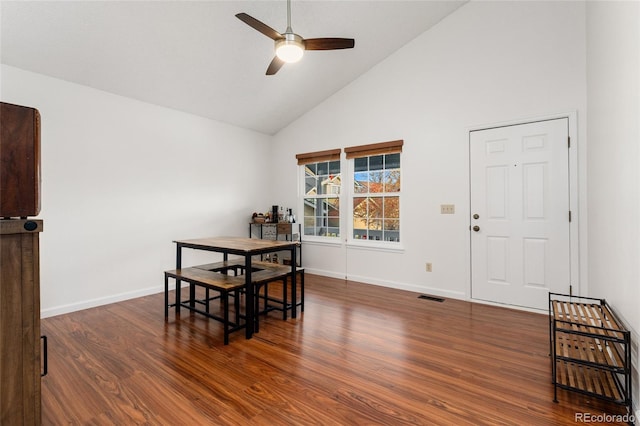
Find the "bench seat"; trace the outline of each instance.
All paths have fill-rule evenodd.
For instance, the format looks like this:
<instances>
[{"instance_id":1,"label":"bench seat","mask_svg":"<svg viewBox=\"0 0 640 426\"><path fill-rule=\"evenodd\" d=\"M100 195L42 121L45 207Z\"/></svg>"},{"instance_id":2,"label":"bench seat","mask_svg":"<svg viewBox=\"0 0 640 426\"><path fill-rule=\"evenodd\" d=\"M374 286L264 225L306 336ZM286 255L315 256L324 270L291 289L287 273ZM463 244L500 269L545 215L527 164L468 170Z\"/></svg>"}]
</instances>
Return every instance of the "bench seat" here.
<instances>
[{"instance_id":1,"label":"bench seat","mask_svg":"<svg viewBox=\"0 0 640 426\"><path fill-rule=\"evenodd\" d=\"M288 286L291 269L291 265L282 265L266 262L254 262L251 266L262 270L252 273L252 279L257 285L256 294L257 298L256 303L256 312L262 313L266 313L274 310L282 312L283 320L287 320L287 313L289 309L294 310L297 306L301 306L301 311L304 312L304 268L300 267L296 267L296 272L299 276L298 285L301 295L300 301L297 300L297 295L291 294L292 301L288 302ZM268 291L268 283L282 280L282 299L269 296ZM259 311L259 303L261 299L264 304L264 308ZM264 291L262 295L259 294L260 287L264 287Z\"/></svg>"},{"instance_id":2,"label":"bench seat","mask_svg":"<svg viewBox=\"0 0 640 426\"><path fill-rule=\"evenodd\" d=\"M167 271L164 272L165 288L165 318L168 318L168 310L170 306L175 306L178 315L181 307L185 307L191 311L197 312L215 320L222 322L224 327L224 345L228 344L229 340L229 334L234 331L244 328L246 324L240 324L241 317L239 306L239 298L237 294L245 285L244 277L240 276L233 276L195 267L191 267ZM219 292L222 303L223 316L212 315L209 311L209 298L206 299L206 312L195 307L196 300L181 301L180 286L182 280L192 285ZM176 285L176 290L175 303L170 305L168 300L169 286L169 278L175 279ZM229 321L229 294L234 292L235 322Z\"/></svg>"}]
</instances>

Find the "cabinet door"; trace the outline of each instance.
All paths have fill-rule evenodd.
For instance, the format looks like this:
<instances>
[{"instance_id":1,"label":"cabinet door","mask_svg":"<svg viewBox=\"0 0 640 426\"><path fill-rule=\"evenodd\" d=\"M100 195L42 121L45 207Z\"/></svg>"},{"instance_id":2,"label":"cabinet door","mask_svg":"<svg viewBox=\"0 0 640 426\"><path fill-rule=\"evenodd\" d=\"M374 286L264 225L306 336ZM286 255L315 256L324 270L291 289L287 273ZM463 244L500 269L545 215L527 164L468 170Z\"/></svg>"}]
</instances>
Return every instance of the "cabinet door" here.
<instances>
[{"instance_id":1,"label":"cabinet door","mask_svg":"<svg viewBox=\"0 0 640 426\"><path fill-rule=\"evenodd\" d=\"M1 229L0 240L0 382L3 386L0 390L0 425L39 425L41 421L40 343L39 260L38 232L41 228L41 221L7 220L0 220ZM39 224L36 230L15 232L26 222Z\"/></svg>"},{"instance_id":2,"label":"cabinet door","mask_svg":"<svg viewBox=\"0 0 640 426\"><path fill-rule=\"evenodd\" d=\"M40 117L37 109L4 103L0 103L0 216L7 217L18 217L37 216L40 211Z\"/></svg>"}]
</instances>

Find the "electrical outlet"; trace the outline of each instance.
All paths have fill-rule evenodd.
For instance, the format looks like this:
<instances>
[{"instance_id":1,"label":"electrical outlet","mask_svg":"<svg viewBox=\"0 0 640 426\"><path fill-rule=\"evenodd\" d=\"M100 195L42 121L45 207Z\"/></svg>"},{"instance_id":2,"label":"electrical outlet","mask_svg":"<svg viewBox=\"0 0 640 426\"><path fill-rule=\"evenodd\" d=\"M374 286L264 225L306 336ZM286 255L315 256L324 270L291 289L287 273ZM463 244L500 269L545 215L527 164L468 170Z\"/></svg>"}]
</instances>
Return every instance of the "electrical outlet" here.
<instances>
[{"instance_id":1,"label":"electrical outlet","mask_svg":"<svg viewBox=\"0 0 640 426\"><path fill-rule=\"evenodd\" d=\"M455 205L453 204L441 204L441 214L454 214L455 212Z\"/></svg>"},{"instance_id":2,"label":"electrical outlet","mask_svg":"<svg viewBox=\"0 0 640 426\"><path fill-rule=\"evenodd\" d=\"M425 266L426 272L432 272L432 263L427 262Z\"/></svg>"}]
</instances>

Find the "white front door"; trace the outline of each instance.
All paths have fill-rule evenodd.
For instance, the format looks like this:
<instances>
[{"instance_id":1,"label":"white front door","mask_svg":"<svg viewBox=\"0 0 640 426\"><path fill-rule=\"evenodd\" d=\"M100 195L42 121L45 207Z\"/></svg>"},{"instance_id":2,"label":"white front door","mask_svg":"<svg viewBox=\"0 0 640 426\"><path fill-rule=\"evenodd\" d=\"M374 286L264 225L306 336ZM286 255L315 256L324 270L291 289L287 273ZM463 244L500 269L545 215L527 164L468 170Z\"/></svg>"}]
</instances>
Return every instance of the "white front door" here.
<instances>
[{"instance_id":1,"label":"white front door","mask_svg":"<svg viewBox=\"0 0 640 426\"><path fill-rule=\"evenodd\" d=\"M569 293L571 263L570 243L568 118L562 118L470 132L470 166L471 297L475 299L539 309L548 308L548 292Z\"/></svg>"}]
</instances>

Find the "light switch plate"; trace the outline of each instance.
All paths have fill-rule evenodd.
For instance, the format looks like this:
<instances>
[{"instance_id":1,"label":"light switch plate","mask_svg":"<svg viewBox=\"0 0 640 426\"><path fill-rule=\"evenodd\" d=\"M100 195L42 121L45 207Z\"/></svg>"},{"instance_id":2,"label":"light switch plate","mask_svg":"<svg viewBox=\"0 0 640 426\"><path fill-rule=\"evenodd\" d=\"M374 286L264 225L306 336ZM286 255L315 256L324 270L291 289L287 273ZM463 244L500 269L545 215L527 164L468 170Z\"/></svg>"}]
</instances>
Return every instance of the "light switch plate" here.
<instances>
[{"instance_id":1,"label":"light switch plate","mask_svg":"<svg viewBox=\"0 0 640 426\"><path fill-rule=\"evenodd\" d=\"M441 214L454 214L455 212L455 205L453 204L441 204Z\"/></svg>"}]
</instances>

